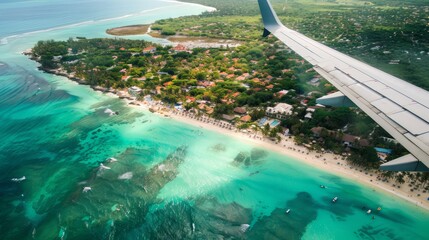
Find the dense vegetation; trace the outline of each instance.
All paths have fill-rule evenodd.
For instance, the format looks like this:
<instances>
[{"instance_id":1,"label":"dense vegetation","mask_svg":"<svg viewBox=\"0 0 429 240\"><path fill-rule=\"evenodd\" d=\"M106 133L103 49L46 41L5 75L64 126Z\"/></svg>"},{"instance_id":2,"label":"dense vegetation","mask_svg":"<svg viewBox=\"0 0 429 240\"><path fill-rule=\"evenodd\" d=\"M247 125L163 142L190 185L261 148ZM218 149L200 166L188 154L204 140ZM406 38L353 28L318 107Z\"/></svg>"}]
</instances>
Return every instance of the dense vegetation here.
<instances>
[{"instance_id":1,"label":"dense vegetation","mask_svg":"<svg viewBox=\"0 0 429 240\"><path fill-rule=\"evenodd\" d=\"M286 26L299 31L315 39L366 62L425 89L429 90L429 32L429 4L424 0L390 1L385 0L363 1L354 0L350 1L332 0L328 1L306 0L271 0L273 5L281 20ZM183 0L187 2L193 2L215 7L219 11L204 14L200 17L183 17L180 21L164 20L157 27L167 28L176 33L187 35L200 35L220 38L253 39L261 35L262 26L257 1L247 0L234 0L230 1L222 0ZM202 20L205 24L199 24Z\"/></svg>"},{"instance_id":2,"label":"dense vegetation","mask_svg":"<svg viewBox=\"0 0 429 240\"><path fill-rule=\"evenodd\" d=\"M296 136L299 143L312 143L314 139L312 128L319 127L336 131L340 134L323 136L323 141L314 142L314 147L318 149L325 148L340 153L345 150L340 137L344 134L352 134L370 140L380 146L394 148L396 154L403 154L403 150L399 145L380 140L382 136L389 136L385 132L380 130L372 120L357 109L343 108L323 108L315 107L315 99L333 90L333 86L322 79L315 84L309 80L320 79L311 66L276 42L275 38L268 38L263 41L256 40L247 42L236 48L223 47L206 49L200 48L176 50L172 47L156 45L143 41L119 39L70 39L66 41L39 41L33 49L33 56L42 64L42 68L80 81L102 89L127 92L129 88L135 86L143 90L136 97L141 100L148 94L168 104L182 103L185 109L219 118L225 115L233 115L235 107L246 107L252 122L245 122L235 119L235 124L239 129L251 127L253 121L258 121L266 115L266 108L279 103L292 104L294 113L281 121L281 125L271 129L268 124L258 129L265 135L275 139L282 130L281 126L288 129ZM352 158L357 163L368 163L367 155L373 151L359 149L348 149L355 153ZM313 118L305 118L308 108L314 106ZM149 47L155 48L152 52L145 52ZM278 94L286 90L287 94Z\"/></svg>"},{"instance_id":3,"label":"dense vegetation","mask_svg":"<svg viewBox=\"0 0 429 240\"><path fill-rule=\"evenodd\" d=\"M269 105L275 94L284 89L293 90L295 94L279 98L280 102L299 103L290 96L316 90L320 95L332 90L332 86L326 83L319 86L310 86L305 82L317 75L311 68L295 55L286 51L277 51L283 47L271 43L273 39L264 43L258 41L248 42L237 48L214 48L210 49L196 48L184 51L176 51L170 46L152 45L157 48L155 53L146 54L141 51L152 44L144 41L138 41L119 39L70 39L66 41L39 41L33 49L34 57L38 58L43 68L58 68L62 71L84 80L89 84L120 89L136 86L152 91L157 85L166 90L159 97L172 103L185 100L186 95L221 104L228 94L239 92L234 101L239 105L248 105L253 107ZM130 77L125 81L121 78L125 76ZM190 91L181 91L188 87Z\"/></svg>"}]
</instances>

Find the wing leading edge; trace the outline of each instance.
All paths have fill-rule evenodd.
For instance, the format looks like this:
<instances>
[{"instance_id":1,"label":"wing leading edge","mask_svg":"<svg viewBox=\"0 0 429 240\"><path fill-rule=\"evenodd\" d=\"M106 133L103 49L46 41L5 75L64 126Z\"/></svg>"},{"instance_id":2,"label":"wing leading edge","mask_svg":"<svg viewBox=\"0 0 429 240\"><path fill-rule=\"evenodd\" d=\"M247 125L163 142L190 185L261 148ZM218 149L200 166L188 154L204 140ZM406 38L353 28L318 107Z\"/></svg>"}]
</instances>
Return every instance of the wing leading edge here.
<instances>
[{"instance_id":1,"label":"wing leading edge","mask_svg":"<svg viewBox=\"0 0 429 240\"><path fill-rule=\"evenodd\" d=\"M302 57L313 65L315 70L331 83L355 104L365 112L408 150L412 154L387 163L381 166L381 169L397 171L429 171L429 92L353 58L326 46L286 27L281 23L268 0L258 0L264 25L264 36L271 33Z\"/></svg>"}]
</instances>

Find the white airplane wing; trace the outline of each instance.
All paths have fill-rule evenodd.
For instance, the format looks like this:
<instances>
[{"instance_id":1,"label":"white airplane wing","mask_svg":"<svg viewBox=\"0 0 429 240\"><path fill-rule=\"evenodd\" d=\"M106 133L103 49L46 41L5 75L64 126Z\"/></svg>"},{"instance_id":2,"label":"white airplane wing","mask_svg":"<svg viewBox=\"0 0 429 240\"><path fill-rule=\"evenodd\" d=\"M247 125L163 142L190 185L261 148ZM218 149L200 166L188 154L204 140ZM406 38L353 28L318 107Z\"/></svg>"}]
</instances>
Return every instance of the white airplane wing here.
<instances>
[{"instance_id":1,"label":"white airplane wing","mask_svg":"<svg viewBox=\"0 0 429 240\"><path fill-rule=\"evenodd\" d=\"M396 171L429 171L429 92L382 71L326 46L284 26L279 20L268 0L258 0L264 24L264 36L271 33L284 43L291 49L313 65L315 70L333 85L381 126L408 150L410 154L382 165L380 169Z\"/></svg>"}]
</instances>

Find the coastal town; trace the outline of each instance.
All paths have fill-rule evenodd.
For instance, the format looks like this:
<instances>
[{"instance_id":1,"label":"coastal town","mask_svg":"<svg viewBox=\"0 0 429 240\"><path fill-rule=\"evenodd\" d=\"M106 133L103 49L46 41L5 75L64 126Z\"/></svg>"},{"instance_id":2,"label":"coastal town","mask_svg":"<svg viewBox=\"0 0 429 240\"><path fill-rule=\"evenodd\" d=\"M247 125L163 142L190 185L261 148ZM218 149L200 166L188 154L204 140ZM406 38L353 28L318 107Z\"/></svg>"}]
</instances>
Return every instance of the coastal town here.
<instances>
[{"instance_id":1,"label":"coastal town","mask_svg":"<svg viewBox=\"0 0 429 240\"><path fill-rule=\"evenodd\" d=\"M429 173L420 167L427 166L429 127L429 93L429 2L424 0L134 0L127 1L101 0L72 2L64 0L0 1L0 147L0 203L0 239L320 239L426 239L429 220ZM419 161L405 170L385 167L414 157ZM394 116L388 125L376 117ZM270 16L282 23L274 25ZM333 96L342 101L333 104Z\"/></svg>"},{"instance_id":2,"label":"coastal town","mask_svg":"<svg viewBox=\"0 0 429 240\"><path fill-rule=\"evenodd\" d=\"M315 159L322 166L330 165L340 174L344 173L344 169L371 182L382 183L385 190L392 192L401 192L401 196L415 196L419 205L424 203L424 194L429 190L427 185L428 175L424 173L405 173L379 172L378 165L406 152L401 146L357 108L331 108L315 103L317 98L336 91L332 85L322 78L305 62L273 38L262 41L247 42L235 47L220 45L208 48L203 48L178 43L172 46L163 46L143 41L116 39L97 39L71 38L67 41L39 41L32 50L31 57L41 63L41 69L47 72L67 77L82 84L90 85L94 90L114 94L123 99L133 106L140 106L165 117L170 117L197 125L214 126L216 131L220 129L226 134L241 135L251 140L262 142L268 148L280 148L299 155L299 159L306 159L312 165Z\"/></svg>"}]
</instances>

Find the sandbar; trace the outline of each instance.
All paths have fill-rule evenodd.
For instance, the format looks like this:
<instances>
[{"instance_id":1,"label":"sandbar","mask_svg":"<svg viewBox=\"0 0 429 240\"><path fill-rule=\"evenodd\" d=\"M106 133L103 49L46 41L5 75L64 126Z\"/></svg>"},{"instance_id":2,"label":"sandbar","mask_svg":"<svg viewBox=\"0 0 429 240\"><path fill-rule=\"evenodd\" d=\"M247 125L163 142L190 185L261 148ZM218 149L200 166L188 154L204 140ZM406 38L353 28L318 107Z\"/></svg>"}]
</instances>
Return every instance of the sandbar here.
<instances>
[{"instance_id":1,"label":"sandbar","mask_svg":"<svg viewBox=\"0 0 429 240\"><path fill-rule=\"evenodd\" d=\"M149 33L150 25L145 24L147 25L133 25L120 27L108 29L105 32L111 35L119 36L134 35L139 35Z\"/></svg>"}]
</instances>

